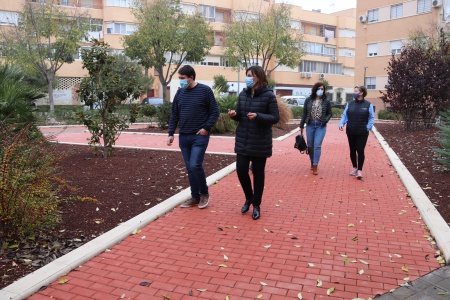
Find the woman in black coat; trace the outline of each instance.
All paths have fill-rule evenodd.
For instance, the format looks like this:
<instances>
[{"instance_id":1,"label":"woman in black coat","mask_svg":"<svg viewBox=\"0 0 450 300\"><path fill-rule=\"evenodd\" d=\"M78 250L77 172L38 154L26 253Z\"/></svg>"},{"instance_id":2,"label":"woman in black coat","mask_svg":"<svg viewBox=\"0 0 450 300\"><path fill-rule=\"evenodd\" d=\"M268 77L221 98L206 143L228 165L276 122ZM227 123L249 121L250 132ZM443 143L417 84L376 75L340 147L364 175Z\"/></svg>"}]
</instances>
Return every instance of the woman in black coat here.
<instances>
[{"instance_id":1,"label":"woman in black coat","mask_svg":"<svg viewBox=\"0 0 450 300\"><path fill-rule=\"evenodd\" d=\"M236 168L238 177L246 198L245 202L241 210L242 213L246 213L249 209L251 204L253 205L253 212L252 217L255 221L260 218L260 206L264 187L266 159L272 155L272 125L279 121L279 112L276 98L273 92L268 86L268 81L265 73L262 67L258 66L252 66L246 70L246 83L247 87L239 94L239 99L237 105L236 110L229 110L228 115L234 120L239 122L236 132L235 147L235 151L237 155L236 162ZM252 162L253 184L253 189L249 173L249 166Z\"/></svg>"}]
</instances>

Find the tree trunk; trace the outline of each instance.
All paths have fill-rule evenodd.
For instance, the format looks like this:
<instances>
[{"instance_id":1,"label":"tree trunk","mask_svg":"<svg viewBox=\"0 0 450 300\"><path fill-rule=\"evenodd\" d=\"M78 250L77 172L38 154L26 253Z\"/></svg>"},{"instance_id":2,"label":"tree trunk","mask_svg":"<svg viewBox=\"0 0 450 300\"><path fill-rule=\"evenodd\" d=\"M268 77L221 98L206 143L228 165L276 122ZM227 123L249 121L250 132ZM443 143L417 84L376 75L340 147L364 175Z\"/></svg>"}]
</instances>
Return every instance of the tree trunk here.
<instances>
[{"instance_id":1,"label":"tree trunk","mask_svg":"<svg viewBox=\"0 0 450 300\"><path fill-rule=\"evenodd\" d=\"M103 109L105 110L102 113L102 128L103 134L102 132L103 140L103 158L107 158L108 156L108 146L109 142L108 129L107 130L106 125L107 113L108 115L107 109Z\"/></svg>"},{"instance_id":2,"label":"tree trunk","mask_svg":"<svg viewBox=\"0 0 450 300\"><path fill-rule=\"evenodd\" d=\"M158 73L158 77L162 86L162 97L164 102L170 102L170 99L167 99L167 83L165 77L164 79L163 70L162 66L155 69Z\"/></svg>"},{"instance_id":3,"label":"tree trunk","mask_svg":"<svg viewBox=\"0 0 450 300\"><path fill-rule=\"evenodd\" d=\"M48 85L48 93L50 109L50 114L53 119L54 116L54 104L53 91L53 87L52 82L54 81L50 78L49 77L47 81Z\"/></svg>"},{"instance_id":4,"label":"tree trunk","mask_svg":"<svg viewBox=\"0 0 450 300\"><path fill-rule=\"evenodd\" d=\"M149 68L144 67L144 74L146 78L148 78ZM149 92L149 88L147 88L146 92L145 97L148 97Z\"/></svg>"}]
</instances>

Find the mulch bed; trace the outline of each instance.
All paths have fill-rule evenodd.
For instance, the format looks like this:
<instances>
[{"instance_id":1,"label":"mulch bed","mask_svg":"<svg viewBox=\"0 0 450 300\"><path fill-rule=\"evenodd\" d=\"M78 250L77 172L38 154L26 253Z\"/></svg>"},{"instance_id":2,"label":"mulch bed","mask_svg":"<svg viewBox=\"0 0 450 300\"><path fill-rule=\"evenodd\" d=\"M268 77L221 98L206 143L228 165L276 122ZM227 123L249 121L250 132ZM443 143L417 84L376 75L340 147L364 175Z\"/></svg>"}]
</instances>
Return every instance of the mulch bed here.
<instances>
[{"instance_id":1,"label":"mulch bed","mask_svg":"<svg viewBox=\"0 0 450 300\"><path fill-rule=\"evenodd\" d=\"M19 247L11 249L0 246L0 289L100 235L163 201L189 186L187 175L180 152L131 149L116 148L109 159L104 159L94 153L93 149L86 146L60 144L56 146L59 152L67 154L58 167L62 178L67 180L70 185L77 187L75 192L65 191L60 197L76 196L89 198L83 202L78 200L67 202L60 206L61 222L50 232L42 232L33 240L18 241ZM207 176L222 169L235 161L235 157L228 155L206 155L204 165ZM279 137L298 127L298 124L289 124L286 129L273 128L273 137ZM140 132L151 132L167 134L167 130L163 130L154 127L134 130ZM219 135L234 136L233 132ZM24 259L29 259L31 263L24 263Z\"/></svg>"},{"instance_id":2,"label":"mulch bed","mask_svg":"<svg viewBox=\"0 0 450 300\"><path fill-rule=\"evenodd\" d=\"M398 156L435 206L446 222L450 224L450 170L445 169L439 162L440 155L433 149L441 147L439 142L440 136L440 131L437 127L429 130L406 132L402 124L394 123L377 123L375 126L390 146Z\"/></svg>"}]
</instances>

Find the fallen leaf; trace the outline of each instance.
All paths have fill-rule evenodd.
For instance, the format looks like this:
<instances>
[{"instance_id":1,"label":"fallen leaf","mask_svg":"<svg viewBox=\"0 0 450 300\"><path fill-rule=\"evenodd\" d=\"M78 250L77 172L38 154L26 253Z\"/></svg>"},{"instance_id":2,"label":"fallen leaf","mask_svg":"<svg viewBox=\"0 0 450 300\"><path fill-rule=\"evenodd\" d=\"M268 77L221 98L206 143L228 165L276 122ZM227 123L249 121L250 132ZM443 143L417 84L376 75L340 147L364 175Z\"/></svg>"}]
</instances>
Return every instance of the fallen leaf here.
<instances>
[{"instance_id":1,"label":"fallen leaf","mask_svg":"<svg viewBox=\"0 0 450 300\"><path fill-rule=\"evenodd\" d=\"M362 263L368 265L369 263L363 260L358 260Z\"/></svg>"},{"instance_id":2,"label":"fallen leaf","mask_svg":"<svg viewBox=\"0 0 450 300\"><path fill-rule=\"evenodd\" d=\"M327 256L328 255L331 255L330 251L326 251Z\"/></svg>"},{"instance_id":3,"label":"fallen leaf","mask_svg":"<svg viewBox=\"0 0 450 300\"><path fill-rule=\"evenodd\" d=\"M221 264L217 266L222 267L226 268L227 266L224 264Z\"/></svg>"},{"instance_id":4,"label":"fallen leaf","mask_svg":"<svg viewBox=\"0 0 450 300\"><path fill-rule=\"evenodd\" d=\"M401 258L402 256L398 254L394 254L395 256Z\"/></svg>"},{"instance_id":5,"label":"fallen leaf","mask_svg":"<svg viewBox=\"0 0 450 300\"><path fill-rule=\"evenodd\" d=\"M303 298L301 293L298 293L298 299L302 300Z\"/></svg>"},{"instance_id":6,"label":"fallen leaf","mask_svg":"<svg viewBox=\"0 0 450 300\"><path fill-rule=\"evenodd\" d=\"M184 229L186 227L180 227L180 230Z\"/></svg>"},{"instance_id":7,"label":"fallen leaf","mask_svg":"<svg viewBox=\"0 0 450 300\"><path fill-rule=\"evenodd\" d=\"M132 234L134 235L141 232L141 230L136 228L136 229L133 230Z\"/></svg>"},{"instance_id":8,"label":"fallen leaf","mask_svg":"<svg viewBox=\"0 0 450 300\"><path fill-rule=\"evenodd\" d=\"M125 293L121 295L120 298L121 299L125 298Z\"/></svg>"},{"instance_id":9,"label":"fallen leaf","mask_svg":"<svg viewBox=\"0 0 450 300\"><path fill-rule=\"evenodd\" d=\"M271 245L268 245L264 246L264 248L268 249L272 246Z\"/></svg>"},{"instance_id":10,"label":"fallen leaf","mask_svg":"<svg viewBox=\"0 0 450 300\"><path fill-rule=\"evenodd\" d=\"M349 259L344 259L341 261L345 262L349 262Z\"/></svg>"},{"instance_id":11,"label":"fallen leaf","mask_svg":"<svg viewBox=\"0 0 450 300\"><path fill-rule=\"evenodd\" d=\"M214 263L210 262L207 262L208 265L212 265Z\"/></svg>"},{"instance_id":12,"label":"fallen leaf","mask_svg":"<svg viewBox=\"0 0 450 300\"><path fill-rule=\"evenodd\" d=\"M163 298L166 299L170 299L172 298L168 295L163 295Z\"/></svg>"},{"instance_id":13,"label":"fallen leaf","mask_svg":"<svg viewBox=\"0 0 450 300\"><path fill-rule=\"evenodd\" d=\"M407 277L402 280L406 281L409 281L410 279L411 278Z\"/></svg>"},{"instance_id":14,"label":"fallen leaf","mask_svg":"<svg viewBox=\"0 0 450 300\"><path fill-rule=\"evenodd\" d=\"M227 261L228 261L228 258L225 254L224 256L224 260Z\"/></svg>"},{"instance_id":15,"label":"fallen leaf","mask_svg":"<svg viewBox=\"0 0 450 300\"><path fill-rule=\"evenodd\" d=\"M226 248L222 247L219 249L223 250Z\"/></svg>"},{"instance_id":16,"label":"fallen leaf","mask_svg":"<svg viewBox=\"0 0 450 300\"><path fill-rule=\"evenodd\" d=\"M206 292L208 290L206 289L196 289L201 292Z\"/></svg>"},{"instance_id":17,"label":"fallen leaf","mask_svg":"<svg viewBox=\"0 0 450 300\"><path fill-rule=\"evenodd\" d=\"M151 202L147 202L149 203L145 203L144 205L147 206L151 204Z\"/></svg>"},{"instance_id":18,"label":"fallen leaf","mask_svg":"<svg viewBox=\"0 0 450 300\"><path fill-rule=\"evenodd\" d=\"M331 295L331 293L333 293L335 289L336 288L332 287L327 290L327 295Z\"/></svg>"},{"instance_id":19,"label":"fallen leaf","mask_svg":"<svg viewBox=\"0 0 450 300\"><path fill-rule=\"evenodd\" d=\"M294 245L294 247L300 248L302 246L300 245Z\"/></svg>"},{"instance_id":20,"label":"fallen leaf","mask_svg":"<svg viewBox=\"0 0 450 300\"><path fill-rule=\"evenodd\" d=\"M359 272L360 275L364 274L364 270L362 268Z\"/></svg>"},{"instance_id":21,"label":"fallen leaf","mask_svg":"<svg viewBox=\"0 0 450 300\"><path fill-rule=\"evenodd\" d=\"M312 267L316 266L312 263L309 263L307 264L311 267Z\"/></svg>"},{"instance_id":22,"label":"fallen leaf","mask_svg":"<svg viewBox=\"0 0 450 300\"><path fill-rule=\"evenodd\" d=\"M346 226L350 227L354 227L355 225L352 223L350 223Z\"/></svg>"},{"instance_id":23,"label":"fallen leaf","mask_svg":"<svg viewBox=\"0 0 450 300\"><path fill-rule=\"evenodd\" d=\"M429 187L424 187L423 190L431 190L433 188Z\"/></svg>"},{"instance_id":24,"label":"fallen leaf","mask_svg":"<svg viewBox=\"0 0 450 300\"><path fill-rule=\"evenodd\" d=\"M409 270L407 267L403 266L402 265L402 270L406 272L410 271Z\"/></svg>"},{"instance_id":25,"label":"fallen leaf","mask_svg":"<svg viewBox=\"0 0 450 300\"><path fill-rule=\"evenodd\" d=\"M263 294L260 294L256 297L259 299L263 297Z\"/></svg>"},{"instance_id":26,"label":"fallen leaf","mask_svg":"<svg viewBox=\"0 0 450 300\"><path fill-rule=\"evenodd\" d=\"M265 227L264 230L265 232L269 232L269 229L268 231Z\"/></svg>"},{"instance_id":27,"label":"fallen leaf","mask_svg":"<svg viewBox=\"0 0 450 300\"><path fill-rule=\"evenodd\" d=\"M140 193L138 193L132 192L132 194L138 196L136 195L140 195Z\"/></svg>"},{"instance_id":28,"label":"fallen leaf","mask_svg":"<svg viewBox=\"0 0 450 300\"><path fill-rule=\"evenodd\" d=\"M317 284L316 285L317 287L321 287L322 285L322 281L319 279L317 279Z\"/></svg>"},{"instance_id":29,"label":"fallen leaf","mask_svg":"<svg viewBox=\"0 0 450 300\"><path fill-rule=\"evenodd\" d=\"M230 298L228 294L225 298L225 300L230 300Z\"/></svg>"},{"instance_id":30,"label":"fallen leaf","mask_svg":"<svg viewBox=\"0 0 450 300\"><path fill-rule=\"evenodd\" d=\"M329 218L325 215L323 215L324 218Z\"/></svg>"},{"instance_id":31,"label":"fallen leaf","mask_svg":"<svg viewBox=\"0 0 450 300\"><path fill-rule=\"evenodd\" d=\"M237 226L233 226L234 230L235 229L239 228Z\"/></svg>"},{"instance_id":32,"label":"fallen leaf","mask_svg":"<svg viewBox=\"0 0 450 300\"><path fill-rule=\"evenodd\" d=\"M70 280L66 279L61 279L61 280L57 282L60 284L64 284L68 282Z\"/></svg>"},{"instance_id":33,"label":"fallen leaf","mask_svg":"<svg viewBox=\"0 0 450 300\"><path fill-rule=\"evenodd\" d=\"M267 283L263 282L261 282L259 283L263 286L267 286Z\"/></svg>"}]
</instances>

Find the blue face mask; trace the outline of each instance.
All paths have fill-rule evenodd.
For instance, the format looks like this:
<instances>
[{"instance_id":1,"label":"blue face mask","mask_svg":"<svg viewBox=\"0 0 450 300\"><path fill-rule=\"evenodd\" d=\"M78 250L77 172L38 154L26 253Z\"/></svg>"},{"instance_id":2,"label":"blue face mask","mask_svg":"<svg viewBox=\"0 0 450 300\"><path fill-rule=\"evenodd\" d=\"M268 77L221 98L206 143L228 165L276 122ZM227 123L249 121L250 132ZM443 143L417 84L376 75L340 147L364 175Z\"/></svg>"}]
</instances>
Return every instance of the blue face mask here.
<instances>
[{"instance_id":1,"label":"blue face mask","mask_svg":"<svg viewBox=\"0 0 450 300\"><path fill-rule=\"evenodd\" d=\"M188 88L186 87L189 85L187 79L181 79L180 81L180 85L182 89Z\"/></svg>"},{"instance_id":2,"label":"blue face mask","mask_svg":"<svg viewBox=\"0 0 450 300\"><path fill-rule=\"evenodd\" d=\"M317 90L316 95L320 97L322 96L324 91L322 90Z\"/></svg>"},{"instance_id":3,"label":"blue face mask","mask_svg":"<svg viewBox=\"0 0 450 300\"><path fill-rule=\"evenodd\" d=\"M361 95L359 93L354 93L354 99L356 99Z\"/></svg>"},{"instance_id":4,"label":"blue face mask","mask_svg":"<svg viewBox=\"0 0 450 300\"><path fill-rule=\"evenodd\" d=\"M245 80L246 86L249 88L253 87L255 83L254 84L253 77L246 77Z\"/></svg>"}]
</instances>

